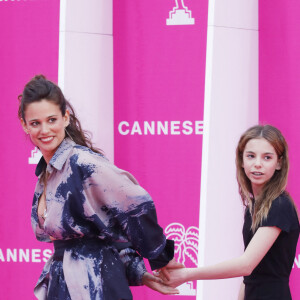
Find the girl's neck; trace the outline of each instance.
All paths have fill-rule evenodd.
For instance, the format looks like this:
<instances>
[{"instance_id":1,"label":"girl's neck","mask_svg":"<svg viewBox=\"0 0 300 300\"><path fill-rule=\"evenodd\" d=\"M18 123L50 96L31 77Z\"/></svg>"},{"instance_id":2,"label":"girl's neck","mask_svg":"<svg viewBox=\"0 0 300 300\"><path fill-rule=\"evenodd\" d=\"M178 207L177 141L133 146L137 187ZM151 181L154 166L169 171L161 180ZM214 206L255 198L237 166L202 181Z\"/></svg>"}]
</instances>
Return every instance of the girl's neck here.
<instances>
[{"instance_id":1,"label":"girl's neck","mask_svg":"<svg viewBox=\"0 0 300 300\"><path fill-rule=\"evenodd\" d=\"M264 187L258 186L252 186L252 190L254 199L257 199L261 193L263 188Z\"/></svg>"}]
</instances>

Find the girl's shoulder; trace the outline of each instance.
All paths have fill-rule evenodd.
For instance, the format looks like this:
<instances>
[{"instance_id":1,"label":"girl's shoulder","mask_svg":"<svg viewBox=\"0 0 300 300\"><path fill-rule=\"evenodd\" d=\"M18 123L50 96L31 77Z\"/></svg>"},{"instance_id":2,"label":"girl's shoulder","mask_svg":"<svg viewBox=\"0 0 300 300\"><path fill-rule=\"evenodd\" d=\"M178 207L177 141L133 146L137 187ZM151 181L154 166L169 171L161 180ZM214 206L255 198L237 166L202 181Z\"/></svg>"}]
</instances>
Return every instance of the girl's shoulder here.
<instances>
[{"instance_id":1,"label":"girl's shoulder","mask_svg":"<svg viewBox=\"0 0 300 300\"><path fill-rule=\"evenodd\" d=\"M271 205L269 212L267 216L262 222L262 226L274 226L278 227L284 231L288 232L295 229L299 229L299 222L296 208L292 199L288 193L284 191L278 197L274 199Z\"/></svg>"},{"instance_id":2,"label":"girl's shoulder","mask_svg":"<svg viewBox=\"0 0 300 300\"><path fill-rule=\"evenodd\" d=\"M292 211L295 209L295 205L294 202L288 192L284 191L279 195L279 196L272 201L271 208L275 208L279 210L287 210Z\"/></svg>"}]
</instances>

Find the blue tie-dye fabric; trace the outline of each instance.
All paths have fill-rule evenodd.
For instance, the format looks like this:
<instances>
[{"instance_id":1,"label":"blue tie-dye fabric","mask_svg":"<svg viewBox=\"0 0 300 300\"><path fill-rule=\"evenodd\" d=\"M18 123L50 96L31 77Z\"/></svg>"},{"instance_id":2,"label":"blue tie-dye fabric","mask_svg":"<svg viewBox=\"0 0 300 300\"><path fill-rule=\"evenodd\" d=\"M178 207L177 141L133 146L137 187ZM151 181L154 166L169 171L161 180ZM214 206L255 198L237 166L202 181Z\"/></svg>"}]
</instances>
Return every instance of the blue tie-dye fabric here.
<instances>
[{"instance_id":1,"label":"blue tie-dye fabric","mask_svg":"<svg viewBox=\"0 0 300 300\"><path fill-rule=\"evenodd\" d=\"M62 143L49 163L47 167L49 174L46 191L46 219L42 225L37 214L38 200L45 189L41 179L42 171L46 164L43 157L36 168L36 174L39 178L35 190L32 209L32 226L38 240L48 242L55 240L63 241L72 239L76 241L71 247L66 246L63 250L62 261L58 262L51 257L46 264L35 288L35 294L38 299L54 299L51 295L55 291L59 291L56 295L64 295L64 289L68 291L72 300L86 300L90 299L107 300L132 299L128 285L140 285L142 276L146 270L141 256L162 262L164 266L173 257L163 254L166 250L166 240L161 227L157 224L156 211L152 200L148 193L140 186L132 175L110 163L105 157L77 144L67 138ZM117 251L114 245L116 243L131 243L132 247ZM55 299L62 299L68 296L57 296Z\"/></svg>"}]
</instances>

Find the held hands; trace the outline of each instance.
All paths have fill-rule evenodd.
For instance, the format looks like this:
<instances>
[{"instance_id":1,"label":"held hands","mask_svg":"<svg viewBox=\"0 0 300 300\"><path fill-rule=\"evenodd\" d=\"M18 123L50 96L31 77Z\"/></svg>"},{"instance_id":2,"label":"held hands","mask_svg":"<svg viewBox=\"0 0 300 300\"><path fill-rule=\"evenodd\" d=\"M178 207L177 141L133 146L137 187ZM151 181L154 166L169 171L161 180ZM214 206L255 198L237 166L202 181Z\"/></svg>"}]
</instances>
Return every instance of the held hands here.
<instances>
[{"instance_id":1,"label":"held hands","mask_svg":"<svg viewBox=\"0 0 300 300\"><path fill-rule=\"evenodd\" d=\"M179 268L175 269L168 269L168 278L170 279L167 279L165 275L160 271L154 274L157 276L162 279L163 283L171 287L175 288L180 285L188 281L189 281L188 276L189 268Z\"/></svg>"},{"instance_id":2,"label":"held hands","mask_svg":"<svg viewBox=\"0 0 300 300\"><path fill-rule=\"evenodd\" d=\"M176 275L172 272L179 270L184 270L185 266L183 264L179 263L173 258L166 266L158 271L153 273L154 275L151 274L147 272L143 274L142 282L143 284L156 291L166 295L179 294L179 290L174 288L177 286L181 284L182 283L176 284L178 280L173 281L173 276L175 280Z\"/></svg>"},{"instance_id":3,"label":"held hands","mask_svg":"<svg viewBox=\"0 0 300 300\"><path fill-rule=\"evenodd\" d=\"M143 274L142 283L152 289L162 294L167 295L179 294L179 291L176 289L170 286L168 286L164 284L162 279L151 274L147 272Z\"/></svg>"},{"instance_id":4,"label":"held hands","mask_svg":"<svg viewBox=\"0 0 300 300\"><path fill-rule=\"evenodd\" d=\"M184 264L179 263L173 258L168 264L157 272L153 273L162 280L165 285L169 286L174 288L182 284L187 281L188 281L187 274L189 269L185 268Z\"/></svg>"}]
</instances>

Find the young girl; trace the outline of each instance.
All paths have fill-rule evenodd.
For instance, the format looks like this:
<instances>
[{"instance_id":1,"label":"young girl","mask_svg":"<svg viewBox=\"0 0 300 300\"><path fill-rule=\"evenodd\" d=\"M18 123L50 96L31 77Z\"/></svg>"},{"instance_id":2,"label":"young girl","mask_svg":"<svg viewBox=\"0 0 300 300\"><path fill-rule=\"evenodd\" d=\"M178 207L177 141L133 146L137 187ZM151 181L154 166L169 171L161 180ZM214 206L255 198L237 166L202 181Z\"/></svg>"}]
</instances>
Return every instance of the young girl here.
<instances>
[{"instance_id":1,"label":"young girl","mask_svg":"<svg viewBox=\"0 0 300 300\"><path fill-rule=\"evenodd\" d=\"M166 240L162 229L157 222L154 204L148 193L140 186L132 175L110 163L97 149L93 148L71 106L57 85L40 75L27 83L20 98L19 115L24 131L30 136L31 140L40 150L43 156L38 164L35 172L38 179L33 200L31 219L33 229L38 240L54 243L54 254L46 264L35 288L35 294L38 299L73 300L79 299L92 300L131 300L132 296L128 285L138 285L145 284L161 293L170 294L179 293L174 289L163 285L147 272L141 256L148 258L153 269L161 268L166 265L173 267L181 267L173 259L174 246L172 241Z\"/></svg>"},{"instance_id":2,"label":"young girl","mask_svg":"<svg viewBox=\"0 0 300 300\"><path fill-rule=\"evenodd\" d=\"M289 279L295 255L296 247L299 235L299 222L294 202L285 189L287 182L289 165L287 144L280 131L269 124L264 126L258 125L247 130L241 137L237 147L236 154L237 179L242 200L246 208L245 212L243 232L245 251L242 256L212 266L197 268L189 268L174 270L163 268L160 276L171 286L175 287L187 281L206 279L218 279L245 276L239 294L239 300L292 300L289 287Z\"/></svg>"}]
</instances>

